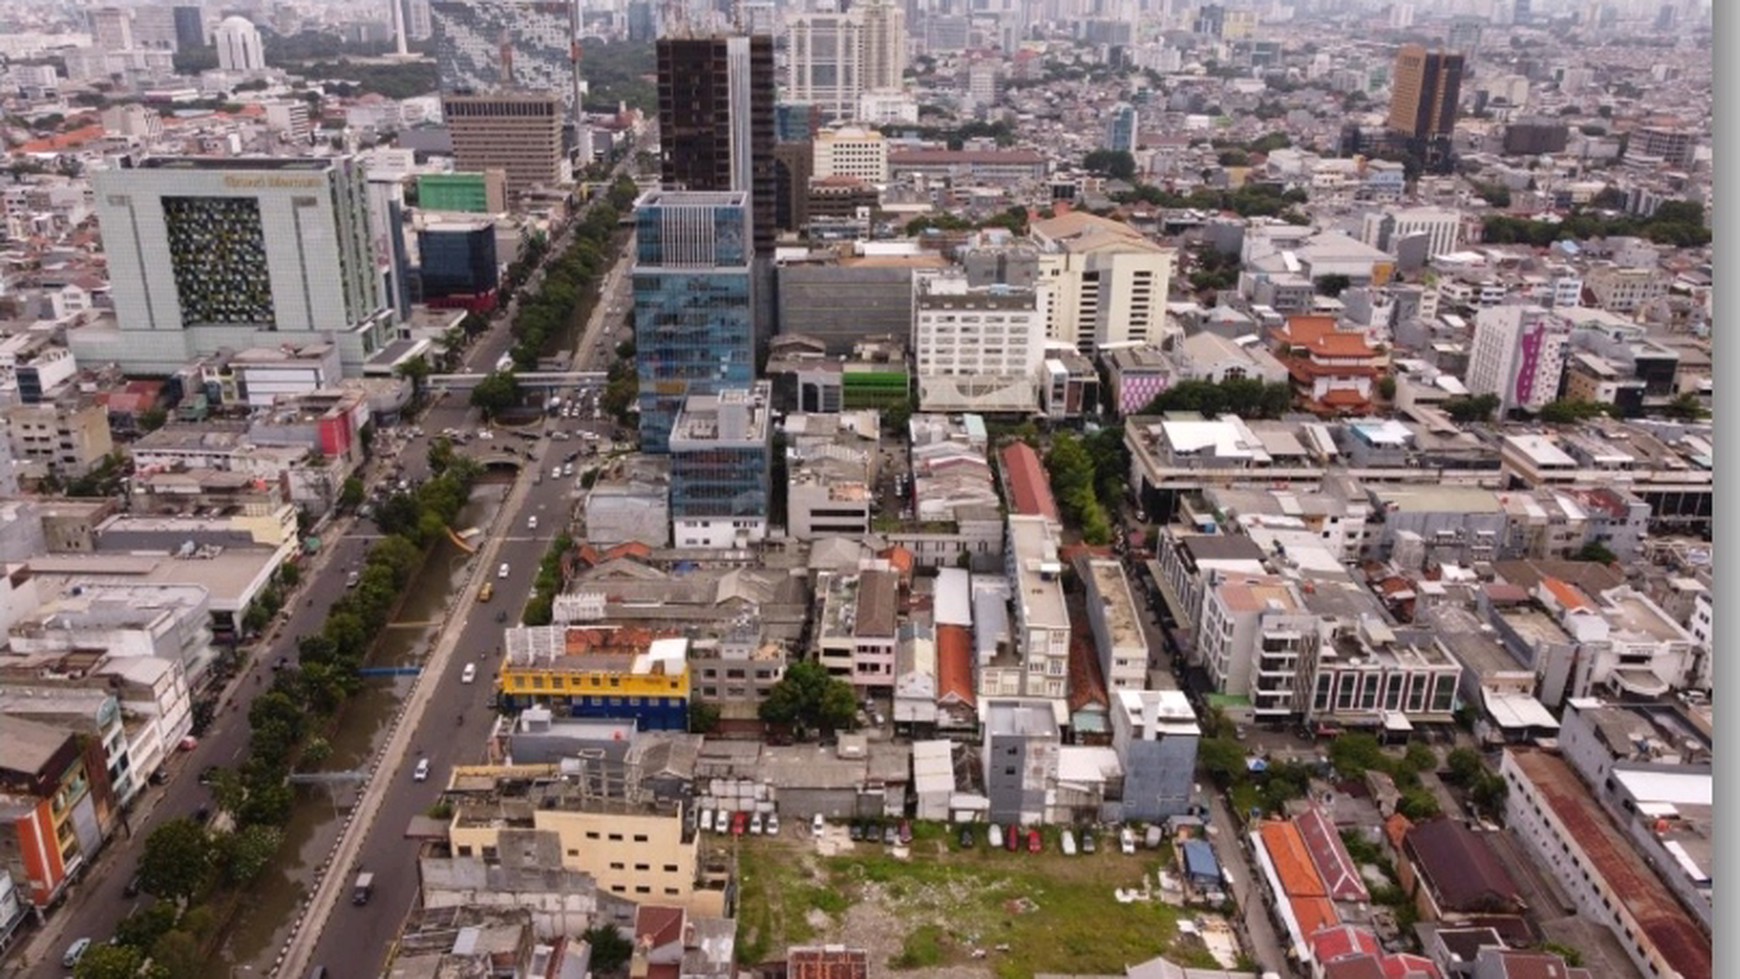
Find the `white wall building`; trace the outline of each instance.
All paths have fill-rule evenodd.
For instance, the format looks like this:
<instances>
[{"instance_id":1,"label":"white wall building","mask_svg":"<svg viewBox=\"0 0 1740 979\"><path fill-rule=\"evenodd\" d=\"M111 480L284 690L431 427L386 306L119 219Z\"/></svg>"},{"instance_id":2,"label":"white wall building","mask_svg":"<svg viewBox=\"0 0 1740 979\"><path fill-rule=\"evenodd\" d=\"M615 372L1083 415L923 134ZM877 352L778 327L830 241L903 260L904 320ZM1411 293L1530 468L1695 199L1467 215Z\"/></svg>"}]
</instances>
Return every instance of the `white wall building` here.
<instances>
[{"instance_id":1,"label":"white wall building","mask_svg":"<svg viewBox=\"0 0 1740 979\"><path fill-rule=\"evenodd\" d=\"M1366 244L1394 255L1401 239L1420 234L1427 235L1427 259L1455 252L1461 242L1462 212L1451 208L1416 207L1412 208L1388 208L1366 214L1362 221L1360 240Z\"/></svg>"},{"instance_id":2,"label":"white wall building","mask_svg":"<svg viewBox=\"0 0 1740 979\"><path fill-rule=\"evenodd\" d=\"M824 12L797 14L787 26L785 101L815 104L830 122L856 118L862 95L868 91L901 89L906 65L905 9L886 0L871 0L844 13Z\"/></svg>"},{"instance_id":3,"label":"white wall building","mask_svg":"<svg viewBox=\"0 0 1740 979\"><path fill-rule=\"evenodd\" d=\"M1045 348L1044 292L1004 288L970 289L965 275L925 274L916 277L914 292L914 350L922 410L970 410L981 405L971 404L974 391L989 391L990 396L1009 399L984 408L1007 406L1006 410L1024 410L1037 406L1038 374ZM926 385L939 378L953 383Z\"/></svg>"},{"instance_id":4,"label":"white wall building","mask_svg":"<svg viewBox=\"0 0 1740 979\"><path fill-rule=\"evenodd\" d=\"M232 16L222 21L213 32L214 44L217 50L219 68L224 71L249 72L262 70L265 66L262 39L258 28L244 17Z\"/></svg>"},{"instance_id":5,"label":"white wall building","mask_svg":"<svg viewBox=\"0 0 1740 979\"><path fill-rule=\"evenodd\" d=\"M149 157L134 168L100 171L93 182L110 271L116 326L73 331L68 343L83 363L115 362L130 373L172 375L193 358L219 351L325 342L337 344L346 375L361 375L364 363L389 343L392 314L380 285L370 237L364 174L351 157L239 159Z\"/></svg>"},{"instance_id":6,"label":"white wall building","mask_svg":"<svg viewBox=\"0 0 1740 979\"><path fill-rule=\"evenodd\" d=\"M1067 697L1070 622L1062 584L1063 565L1060 555L1060 541L1047 517L1010 515L1007 522L1010 541L1008 549L1008 577L1014 585L1014 640L1025 674L1024 695L1057 701Z\"/></svg>"},{"instance_id":7,"label":"white wall building","mask_svg":"<svg viewBox=\"0 0 1740 979\"><path fill-rule=\"evenodd\" d=\"M1570 323L1539 306L1498 306L1479 310L1477 315L1466 383L1471 394L1494 394L1501 398L1501 414L1517 408L1536 411L1557 399L1570 336Z\"/></svg>"},{"instance_id":8,"label":"white wall building","mask_svg":"<svg viewBox=\"0 0 1740 979\"><path fill-rule=\"evenodd\" d=\"M1156 245L1130 226L1082 212L1072 212L1032 223L1033 238L1040 244L1039 281L1048 288L1045 310L1049 338L1072 346L1091 358L1103 347L1160 341L1164 334L1166 305L1176 252Z\"/></svg>"}]
</instances>

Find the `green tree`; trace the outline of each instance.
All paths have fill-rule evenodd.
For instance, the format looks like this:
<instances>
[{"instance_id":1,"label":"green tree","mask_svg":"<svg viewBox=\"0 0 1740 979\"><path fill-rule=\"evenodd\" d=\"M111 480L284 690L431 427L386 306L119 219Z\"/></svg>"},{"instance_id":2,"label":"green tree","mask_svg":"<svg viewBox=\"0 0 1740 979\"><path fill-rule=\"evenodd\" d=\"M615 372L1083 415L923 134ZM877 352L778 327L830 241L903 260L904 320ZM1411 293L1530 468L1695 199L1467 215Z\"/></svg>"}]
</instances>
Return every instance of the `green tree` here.
<instances>
[{"instance_id":1,"label":"green tree","mask_svg":"<svg viewBox=\"0 0 1740 979\"><path fill-rule=\"evenodd\" d=\"M1618 556L1604 543L1600 541L1589 541L1577 553L1575 559L1607 565L1612 565L1618 563Z\"/></svg>"},{"instance_id":2,"label":"green tree","mask_svg":"<svg viewBox=\"0 0 1740 979\"><path fill-rule=\"evenodd\" d=\"M481 379L473 389L470 398L470 404L483 412L486 418L491 418L520 404L523 396L513 370L493 372Z\"/></svg>"},{"instance_id":3,"label":"green tree","mask_svg":"<svg viewBox=\"0 0 1740 979\"><path fill-rule=\"evenodd\" d=\"M1378 381L1378 391L1381 398L1386 401L1393 401L1396 395L1397 387L1397 381L1393 375L1385 375Z\"/></svg>"},{"instance_id":4,"label":"green tree","mask_svg":"<svg viewBox=\"0 0 1740 979\"><path fill-rule=\"evenodd\" d=\"M1126 151L1105 149L1097 149L1086 154L1082 162L1082 168L1092 173L1102 174L1118 180L1133 181L1136 175L1136 162L1132 154Z\"/></svg>"},{"instance_id":5,"label":"green tree","mask_svg":"<svg viewBox=\"0 0 1740 979\"><path fill-rule=\"evenodd\" d=\"M1197 755L1197 769L1211 779L1224 790L1247 774L1246 757L1243 747L1235 740L1217 737L1202 740L1199 744Z\"/></svg>"},{"instance_id":6,"label":"green tree","mask_svg":"<svg viewBox=\"0 0 1740 979\"><path fill-rule=\"evenodd\" d=\"M1330 762L1343 777L1359 778L1368 770L1388 771L1391 766L1390 760L1385 756L1379 743L1373 735L1362 732L1347 732L1330 742L1328 754Z\"/></svg>"},{"instance_id":7,"label":"green tree","mask_svg":"<svg viewBox=\"0 0 1740 979\"><path fill-rule=\"evenodd\" d=\"M600 407L621 423L626 424L630 419L632 414L630 410L637 402L639 395L638 377L631 373L610 380L600 398Z\"/></svg>"},{"instance_id":8,"label":"green tree","mask_svg":"<svg viewBox=\"0 0 1740 979\"><path fill-rule=\"evenodd\" d=\"M831 676L825 667L818 662L806 660L788 666L783 678L772 687L759 709L760 718L767 723L793 726L804 731L832 731L851 727L857 708L855 697L850 683Z\"/></svg>"},{"instance_id":9,"label":"green tree","mask_svg":"<svg viewBox=\"0 0 1740 979\"><path fill-rule=\"evenodd\" d=\"M606 976L620 972L632 957L633 943L616 928L605 923L588 929L581 935L590 947L589 965L594 973Z\"/></svg>"},{"instance_id":10,"label":"green tree","mask_svg":"<svg viewBox=\"0 0 1740 979\"><path fill-rule=\"evenodd\" d=\"M168 412L160 407L153 407L141 413L138 419L139 428L146 432L153 432L162 428L168 422Z\"/></svg>"},{"instance_id":11,"label":"green tree","mask_svg":"<svg viewBox=\"0 0 1740 979\"><path fill-rule=\"evenodd\" d=\"M162 935L151 948L151 959L154 967L166 979L199 979L211 975L211 964L194 935L182 930L175 930Z\"/></svg>"},{"instance_id":12,"label":"green tree","mask_svg":"<svg viewBox=\"0 0 1740 979\"><path fill-rule=\"evenodd\" d=\"M352 511L366 500L366 488L362 480L354 476L347 477L342 485L338 501L341 508Z\"/></svg>"},{"instance_id":13,"label":"green tree","mask_svg":"<svg viewBox=\"0 0 1740 979\"><path fill-rule=\"evenodd\" d=\"M716 731L721 720L721 712L718 706L710 702L697 699L692 702L689 709L689 729L692 734L710 734Z\"/></svg>"},{"instance_id":14,"label":"green tree","mask_svg":"<svg viewBox=\"0 0 1740 979\"><path fill-rule=\"evenodd\" d=\"M279 827L267 825L252 825L220 837L218 847L228 882L237 886L245 886L256 880L269 866L283 843L284 833Z\"/></svg>"},{"instance_id":15,"label":"green tree","mask_svg":"<svg viewBox=\"0 0 1740 979\"><path fill-rule=\"evenodd\" d=\"M1469 397L1452 398L1444 403L1444 411L1455 421L1461 423L1486 422L1491 420L1494 413L1502 404L1502 400L1495 394L1486 393Z\"/></svg>"},{"instance_id":16,"label":"green tree","mask_svg":"<svg viewBox=\"0 0 1740 979\"><path fill-rule=\"evenodd\" d=\"M91 945L73 972L75 979L138 979L145 960L145 952L128 945Z\"/></svg>"},{"instance_id":17,"label":"green tree","mask_svg":"<svg viewBox=\"0 0 1740 979\"><path fill-rule=\"evenodd\" d=\"M395 373L400 377L411 381L413 388L414 395L420 397L424 392L427 379L433 372L433 368L425 357L420 354L395 368Z\"/></svg>"},{"instance_id":18,"label":"green tree","mask_svg":"<svg viewBox=\"0 0 1740 979\"><path fill-rule=\"evenodd\" d=\"M1453 784L1465 787L1471 786L1479 775L1485 771L1484 763L1479 753L1472 749L1463 746L1450 751L1446 758L1447 780Z\"/></svg>"},{"instance_id":19,"label":"green tree","mask_svg":"<svg viewBox=\"0 0 1740 979\"><path fill-rule=\"evenodd\" d=\"M1316 278L1315 283L1315 288L1318 295L1334 298L1339 297L1351 284L1351 280L1348 276L1341 274L1329 274Z\"/></svg>"},{"instance_id":20,"label":"green tree","mask_svg":"<svg viewBox=\"0 0 1740 979\"><path fill-rule=\"evenodd\" d=\"M1688 391L1680 393L1664 407L1663 412L1670 418L1685 421L1699 421L1708 418L1710 414L1697 394Z\"/></svg>"},{"instance_id":21,"label":"green tree","mask_svg":"<svg viewBox=\"0 0 1740 979\"><path fill-rule=\"evenodd\" d=\"M189 819L175 819L160 825L147 837L139 866L140 882L146 891L164 900L179 901L191 899L199 893L210 879L213 852L211 840L204 827Z\"/></svg>"},{"instance_id":22,"label":"green tree","mask_svg":"<svg viewBox=\"0 0 1740 979\"><path fill-rule=\"evenodd\" d=\"M1438 765L1438 757L1429 746L1420 742L1410 742L1405 751L1403 762L1403 766L1410 771L1417 773L1436 771Z\"/></svg>"},{"instance_id":23,"label":"green tree","mask_svg":"<svg viewBox=\"0 0 1740 979\"><path fill-rule=\"evenodd\" d=\"M440 437L431 441L427 453L427 460L431 473L439 475L445 472L457 458L457 454L452 442L448 438Z\"/></svg>"},{"instance_id":24,"label":"green tree","mask_svg":"<svg viewBox=\"0 0 1740 979\"><path fill-rule=\"evenodd\" d=\"M1606 404L1573 399L1560 399L1544 405L1538 413L1538 417L1541 422L1549 424L1575 424L1608 413L1612 407Z\"/></svg>"},{"instance_id":25,"label":"green tree","mask_svg":"<svg viewBox=\"0 0 1740 979\"><path fill-rule=\"evenodd\" d=\"M176 924L178 912L175 902L159 901L128 914L117 926L114 936L114 943L145 951L152 949L160 937L170 931Z\"/></svg>"},{"instance_id":26,"label":"green tree","mask_svg":"<svg viewBox=\"0 0 1740 979\"><path fill-rule=\"evenodd\" d=\"M1429 791L1419 786L1403 791L1397 806L1397 811L1412 821L1418 822L1430 819L1441 814L1441 807L1435 796Z\"/></svg>"}]
</instances>

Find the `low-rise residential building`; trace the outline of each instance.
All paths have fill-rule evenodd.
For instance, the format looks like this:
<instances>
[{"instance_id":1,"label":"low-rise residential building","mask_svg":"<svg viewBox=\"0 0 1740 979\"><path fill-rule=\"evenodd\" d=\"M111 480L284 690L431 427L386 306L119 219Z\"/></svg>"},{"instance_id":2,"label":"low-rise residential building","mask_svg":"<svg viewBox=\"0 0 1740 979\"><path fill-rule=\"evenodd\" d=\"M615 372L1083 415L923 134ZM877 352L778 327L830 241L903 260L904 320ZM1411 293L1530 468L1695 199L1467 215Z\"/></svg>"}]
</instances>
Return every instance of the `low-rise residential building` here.
<instances>
[{"instance_id":1,"label":"low-rise residential building","mask_svg":"<svg viewBox=\"0 0 1740 979\"><path fill-rule=\"evenodd\" d=\"M1110 715L1112 742L1123 771L1122 820L1157 822L1188 812L1194 800L1197 747L1202 736L1193 709L1182 691L1122 690L1111 693Z\"/></svg>"},{"instance_id":2,"label":"low-rise residential building","mask_svg":"<svg viewBox=\"0 0 1740 979\"><path fill-rule=\"evenodd\" d=\"M1369 536L1370 551L1381 559L1394 559L1405 567L1418 567L1424 558L1456 564L1497 559L1507 533L1507 514L1497 494L1484 488L1459 486L1384 486L1369 488L1376 532Z\"/></svg>"},{"instance_id":3,"label":"low-rise residential building","mask_svg":"<svg viewBox=\"0 0 1740 979\"><path fill-rule=\"evenodd\" d=\"M35 403L10 405L3 409L12 458L23 467L22 476L37 478L52 475L67 480L88 474L114 451L107 410L98 404Z\"/></svg>"},{"instance_id":4,"label":"low-rise residential building","mask_svg":"<svg viewBox=\"0 0 1740 979\"><path fill-rule=\"evenodd\" d=\"M587 540L594 545L607 548L629 543L637 543L656 548L668 547L670 543L670 462L668 458L646 455L635 455L612 461L586 493L584 504Z\"/></svg>"},{"instance_id":5,"label":"low-rise residential building","mask_svg":"<svg viewBox=\"0 0 1740 979\"><path fill-rule=\"evenodd\" d=\"M1713 745L1708 726L1675 703L1609 703L1592 698L1568 700L1557 742L1561 753L1604 809L1707 932L1713 927L1714 798Z\"/></svg>"},{"instance_id":6,"label":"low-rise residential building","mask_svg":"<svg viewBox=\"0 0 1740 979\"><path fill-rule=\"evenodd\" d=\"M1507 788L1505 803L1506 826L1515 833L1585 918L1611 929L1635 966L1647 976L1711 979L1715 976L1711 940L1647 864L1634 845L1604 813L1564 759L1541 749L1512 748L1504 751L1499 766Z\"/></svg>"},{"instance_id":7,"label":"low-rise residential building","mask_svg":"<svg viewBox=\"0 0 1740 979\"><path fill-rule=\"evenodd\" d=\"M1146 686L1149 658L1148 645L1138 617L1134 597L1122 564L1112 559L1085 558L1078 561L1078 573L1085 586L1087 614L1103 680L1109 694L1142 689Z\"/></svg>"},{"instance_id":8,"label":"low-rise residential building","mask_svg":"<svg viewBox=\"0 0 1740 979\"><path fill-rule=\"evenodd\" d=\"M448 828L449 844L456 857L488 856L501 851L503 832L527 829L553 832L561 842L561 867L586 873L598 882L598 891L636 902L681 907L698 914L723 914L723 891L702 887L698 834L693 819L679 802L641 796L626 798L600 790L599 784L609 785L611 773L598 773L594 780L559 778L554 766L534 766L545 771L481 768L456 770L453 777L454 814Z\"/></svg>"},{"instance_id":9,"label":"low-rise residential building","mask_svg":"<svg viewBox=\"0 0 1740 979\"><path fill-rule=\"evenodd\" d=\"M1254 718L1263 721L1280 721L1299 712L1299 685L1323 640L1319 618L1308 610L1296 584L1278 575L1217 575L1205 589L1195 651L1216 691L1231 696L1249 698Z\"/></svg>"},{"instance_id":10,"label":"low-rise residential building","mask_svg":"<svg viewBox=\"0 0 1740 979\"><path fill-rule=\"evenodd\" d=\"M21 898L38 910L46 910L62 897L69 882L92 863L110 833L118 815L118 805L109 781L102 743L76 730L8 714L0 714L0 742L8 746L0 759L0 864L19 888Z\"/></svg>"},{"instance_id":11,"label":"low-rise residential building","mask_svg":"<svg viewBox=\"0 0 1740 979\"><path fill-rule=\"evenodd\" d=\"M816 617L815 644L817 659L832 673L862 691L889 692L895 684L898 637L898 575L892 571L866 570L854 575L824 574L817 588L818 612Z\"/></svg>"},{"instance_id":12,"label":"low-rise residential building","mask_svg":"<svg viewBox=\"0 0 1740 979\"><path fill-rule=\"evenodd\" d=\"M1403 833L1397 867L1400 887L1413 900L1422 920L1459 923L1478 916L1521 916L1527 909L1518 887L1487 840L1459 820L1440 816L1409 828Z\"/></svg>"},{"instance_id":13,"label":"low-rise residential building","mask_svg":"<svg viewBox=\"0 0 1740 979\"><path fill-rule=\"evenodd\" d=\"M1070 622L1062 581L1064 566L1061 556L1059 532L1043 517L1012 515L1008 519L1009 547L1008 577L1014 585L1013 615L1014 647L1024 669L1024 696L1059 701L1067 698Z\"/></svg>"},{"instance_id":14,"label":"low-rise residential building","mask_svg":"<svg viewBox=\"0 0 1740 979\"><path fill-rule=\"evenodd\" d=\"M835 535L861 539L870 529L874 499L870 477L868 453L842 446L827 445L815 448L792 446L786 449L787 479L787 532L791 538L806 541Z\"/></svg>"},{"instance_id":15,"label":"low-rise residential building","mask_svg":"<svg viewBox=\"0 0 1740 979\"><path fill-rule=\"evenodd\" d=\"M1057 777L1061 738L1054 708L1048 700L1020 699L992 699L984 701L984 741L982 755L985 791L989 801L988 820L1006 827L1033 826L1045 822L1048 803L1047 795Z\"/></svg>"}]
</instances>

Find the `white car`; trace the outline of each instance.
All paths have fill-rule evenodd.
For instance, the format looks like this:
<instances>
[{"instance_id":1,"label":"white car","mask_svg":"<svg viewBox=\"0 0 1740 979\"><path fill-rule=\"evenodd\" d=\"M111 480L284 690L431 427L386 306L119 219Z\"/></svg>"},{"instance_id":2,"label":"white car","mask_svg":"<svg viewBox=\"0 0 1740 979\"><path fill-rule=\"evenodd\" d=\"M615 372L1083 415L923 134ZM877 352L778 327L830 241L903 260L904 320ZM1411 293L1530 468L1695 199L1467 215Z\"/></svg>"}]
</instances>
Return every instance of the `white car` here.
<instances>
[{"instance_id":1,"label":"white car","mask_svg":"<svg viewBox=\"0 0 1740 979\"><path fill-rule=\"evenodd\" d=\"M813 815L811 826L812 835L819 837L823 835L826 824L824 818L819 812Z\"/></svg>"},{"instance_id":2,"label":"white car","mask_svg":"<svg viewBox=\"0 0 1740 979\"><path fill-rule=\"evenodd\" d=\"M537 516L533 515L528 517L527 526L529 530L536 530L538 526L538 520Z\"/></svg>"},{"instance_id":3,"label":"white car","mask_svg":"<svg viewBox=\"0 0 1740 979\"><path fill-rule=\"evenodd\" d=\"M563 466L562 471L562 475L565 477L572 477L574 472L574 468L572 463L568 463Z\"/></svg>"},{"instance_id":4,"label":"white car","mask_svg":"<svg viewBox=\"0 0 1740 979\"><path fill-rule=\"evenodd\" d=\"M560 466L557 466L552 468L550 475L552 480L556 480L562 478L562 470Z\"/></svg>"},{"instance_id":5,"label":"white car","mask_svg":"<svg viewBox=\"0 0 1740 979\"><path fill-rule=\"evenodd\" d=\"M731 811L722 808L716 811L714 828L715 832L723 834L728 832L730 828L731 818Z\"/></svg>"},{"instance_id":6,"label":"white car","mask_svg":"<svg viewBox=\"0 0 1740 979\"><path fill-rule=\"evenodd\" d=\"M750 835L762 835L764 831L764 819L763 814L759 812L752 813L749 829Z\"/></svg>"},{"instance_id":7,"label":"white car","mask_svg":"<svg viewBox=\"0 0 1740 979\"><path fill-rule=\"evenodd\" d=\"M498 570L498 579L505 579L509 577L510 571L510 567L508 563L502 563Z\"/></svg>"},{"instance_id":8,"label":"white car","mask_svg":"<svg viewBox=\"0 0 1740 979\"><path fill-rule=\"evenodd\" d=\"M422 758L417 763L413 772L413 781L420 782L426 781L429 775L430 767L430 763L428 758Z\"/></svg>"},{"instance_id":9,"label":"white car","mask_svg":"<svg viewBox=\"0 0 1740 979\"><path fill-rule=\"evenodd\" d=\"M477 673L477 668L475 663L466 663L462 671L461 678L461 682L465 684L470 684L475 681Z\"/></svg>"},{"instance_id":10,"label":"white car","mask_svg":"<svg viewBox=\"0 0 1740 979\"><path fill-rule=\"evenodd\" d=\"M779 833L780 822L777 813L769 813L766 818L765 829L766 835L775 836Z\"/></svg>"}]
</instances>

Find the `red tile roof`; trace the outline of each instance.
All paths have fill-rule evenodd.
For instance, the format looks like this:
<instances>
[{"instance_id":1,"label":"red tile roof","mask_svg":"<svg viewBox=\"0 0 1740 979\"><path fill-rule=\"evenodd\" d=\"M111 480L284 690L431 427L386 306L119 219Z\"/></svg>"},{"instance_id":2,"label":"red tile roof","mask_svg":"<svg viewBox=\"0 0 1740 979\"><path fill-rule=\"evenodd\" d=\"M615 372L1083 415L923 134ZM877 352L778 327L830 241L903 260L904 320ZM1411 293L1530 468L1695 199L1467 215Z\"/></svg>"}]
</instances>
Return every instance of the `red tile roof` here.
<instances>
[{"instance_id":1,"label":"red tile roof","mask_svg":"<svg viewBox=\"0 0 1740 979\"><path fill-rule=\"evenodd\" d=\"M1329 896L1338 901L1363 902L1369 900L1369 893L1354 862L1328 814L1321 807L1313 806L1294 820L1313 863L1324 883Z\"/></svg>"},{"instance_id":2,"label":"red tile roof","mask_svg":"<svg viewBox=\"0 0 1740 979\"><path fill-rule=\"evenodd\" d=\"M87 143L104 138L106 134L102 124L91 124L47 137L28 141L18 148L18 152L29 154L58 152L79 147Z\"/></svg>"},{"instance_id":3,"label":"red tile roof","mask_svg":"<svg viewBox=\"0 0 1740 979\"><path fill-rule=\"evenodd\" d=\"M1068 671L1068 706L1072 714L1090 706L1109 708L1109 699L1092 633L1082 619L1074 617L1069 648Z\"/></svg>"},{"instance_id":4,"label":"red tile roof","mask_svg":"<svg viewBox=\"0 0 1740 979\"><path fill-rule=\"evenodd\" d=\"M1460 820L1441 817L1414 826L1404 837L1404 852L1416 870L1432 887L1439 906L1445 911L1469 913L1522 912L1524 906L1517 886L1489 844Z\"/></svg>"},{"instance_id":5,"label":"red tile roof","mask_svg":"<svg viewBox=\"0 0 1740 979\"><path fill-rule=\"evenodd\" d=\"M1559 822L1573 838L1664 961L1685 979L1709 979L1714 975L1712 945L1659 879L1643 862L1635 848L1602 813L1569 765L1558 757L1537 750L1513 749L1509 753L1515 764L1533 784Z\"/></svg>"},{"instance_id":6,"label":"red tile roof","mask_svg":"<svg viewBox=\"0 0 1740 979\"><path fill-rule=\"evenodd\" d=\"M787 979L869 979L868 952L862 949L833 946L813 946L789 949L787 963Z\"/></svg>"},{"instance_id":7,"label":"red tile roof","mask_svg":"<svg viewBox=\"0 0 1740 979\"><path fill-rule=\"evenodd\" d=\"M1037 451L1024 442L1017 441L1005 447L999 454L1010 508L1017 514L1043 517L1054 523L1062 523L1057 504L1048 483L1047 475Z\"/></svg>"},{"instance_id":8,"label":"red tile roof","mask_svg":"<svg viewBox=\"0 0 1740 979\"><path fill-rule=\"evenodd\" d=\"M637 942L644 942L654 949L682 942L686 914L682 908L643 905L637 909L635 923L635 938Z\"/></svg>"},{"instance_id":9,"label":"red tile roof","mask_svg":"<svg viewBox=\"0 0 1740 979\"><path fill-rule=\"evenodd\" d=\"M1327 890L1311 859L1305 843L1296 826L1290 822L1266 821L1260 827L1260 836L1285 893L1291 897L1321 898L1327 896ZM1315 930L1305 930L1304 934L1309 935Z\"/></svg>"},{"instance_id":10,"label":"red tile roof","mask_svg":"<svg viewBox=\"0 0 1740 979\"><path fill-rule=\"evenodd\" d=\"M1383 952L1374 934L1368 930L1351 925L1339 925L1323 929L1312 935L1310 941L1313 956L1320 962L1329 963L1341 958L1357 954L1379 955Z\"/></svg>"},{"instance_id":11,"label":"red tile roof","mask_svg":"<svg viewBox=\"0 0 1740 979\"><path fill-rule=\"evenodd\" d=\"M949 699L969 707L976 706L975 686L973 678L973 651L970 630L966 626L945 624L937 627L936 649L937 657L937 696L939 702Z\"/></svg>"},{"instance_id":12,"label":"red tile roof","mask_svg":"<svg viewBox=\"0 0 1740 979\"><path fill-rule=\"evenodd\" d=\"M1301 932L1308 935L1339 924L1339 916L1333 904L1329 899L1321 897L1289 897L1288 901Z\"/></svg>"}]
</instances>

